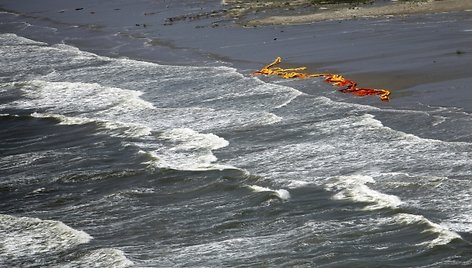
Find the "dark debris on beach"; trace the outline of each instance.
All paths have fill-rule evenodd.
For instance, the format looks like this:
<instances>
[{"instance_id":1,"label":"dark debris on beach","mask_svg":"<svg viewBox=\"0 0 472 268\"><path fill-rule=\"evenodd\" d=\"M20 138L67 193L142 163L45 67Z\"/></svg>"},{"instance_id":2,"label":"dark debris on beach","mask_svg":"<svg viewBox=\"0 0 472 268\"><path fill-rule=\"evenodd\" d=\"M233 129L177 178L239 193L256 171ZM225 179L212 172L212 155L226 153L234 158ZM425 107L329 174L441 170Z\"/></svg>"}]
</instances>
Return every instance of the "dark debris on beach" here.
<instances>
[{"instance_id":1,"label":"dark debris on beach","mask_svg":"<svg viewBox=\"0 0 472 268\"><path fill-rule=\"evenodd\" d=\"M166 19L164 25L168 26L178 22L223 17L229 20L235 20L239 22L242 22L249 17L253 17L266 16L272 14L291 14L295 13L299 14L315 12L327 7L344 7L355 8L362 5L386 4L393 3L392 1L388 0L294 0L290 1L284 0L274 0L270 1L254 0L222 0L222 8L209 11L186 14L170 17ZM423 0L400 0L403 1L425 1ZM144 15L150 15L154 14L153 12L149 12Z\"/></svg>"}]
</instances>

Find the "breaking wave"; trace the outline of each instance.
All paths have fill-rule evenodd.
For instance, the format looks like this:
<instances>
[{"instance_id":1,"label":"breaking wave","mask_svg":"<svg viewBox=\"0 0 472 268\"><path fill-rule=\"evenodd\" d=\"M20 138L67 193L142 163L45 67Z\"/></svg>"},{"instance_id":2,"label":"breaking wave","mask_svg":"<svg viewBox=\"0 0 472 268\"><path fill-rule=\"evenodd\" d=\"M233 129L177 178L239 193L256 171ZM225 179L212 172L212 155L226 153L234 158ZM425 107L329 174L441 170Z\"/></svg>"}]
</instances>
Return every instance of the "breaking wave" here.
<instances>
[{"instance_id":1,"label":"breaking wave","mask_svg":"<svg viewBox=\"0 0 472 268\"><path fill-rule=\"evenodd\" d=\"M6 81L0 85L2 91L14 92L20 90L22 98L0 106L5 109L22 109L31 110L34 117L59 119L60 124L94 124L109 135L134 140L126 143L136 145L149 154L157 167L186 170L225 169L227 165L214 164L217 160L212 151L227 146L228 142L212 133L217 130L275 124L281 121L281 117L274 114L271 110L284 106L302 93L291 88L280 86L274 87L255 78L247 78L238 73L235 69L227 67L207 67L201 68L191 67L167 66L126 59L114 59L103 57L62 44L51 46L11 34L2 35L2 48L15 64L11 66L11 72L15 82ZM23 45L29 46L28 52L21 49ZM201 90L210 87L215 90ZM158 76L158 81L152 78ZM133 79L126 79L132 75Z\"/></svg>"},{"instance_id":2,"label":"breaking wave","mask_svg":"<svg viewBox=\"0 0 472 268\"><path fill-rule=\"evenodd\" d=\"M291 196L288 190L282 189L275 190L268 188L255 185L250 185L249 188L255 192L269 192L273 194L278 198L285 201L289 200L291 197Z\"/></svg>"},{"instance_id":3,"label":"breaking wave","mask_svg":"<svg viewBox=\"0 0 472 268\"><path fill-rule=\"evenodd\" d=\"M374 184L375 182L373 178L369 176L354 175L352 176L343 176L332 179L335 181L326 184L325 187L328 191L332 191L336 192L332 199L339 200L348 200L361 203L367 203L369 204L363 208L366 210L374 210L387 208L394 209L399 207L402 203L401 199L394 195L385 194L370 188L367 184Z\"/></svg>"},{"instance_id":4,"label":"breaking wave","mask_svg":"<svg viewBox=\"0 0 472 268\"><path fill-rule=\"evenodd\" d=\"M422 226L424 229L421 233L431 233L438 236L432 240L430 240L417 244L420 245L426 245L429 247L433 247L441 245L445 245L456 239L462 239L462 237L457 233L450 230L446 227L432 222L423 216L419 215L407 214L402 213L395 216L395 218L399 223L403 224L407 224L409 225L414 224Z\"/></svg>"},{"instance_id":5,"label":"breaking wave","mask_svg":"<svg viewBox=\"0 0 472 268\"><path fill-rule=\"evenodd\" d=\"M331 192L336 192L333 196L333 200L348 200L357 203L369 203L364 208L364 210L392 209L398 209L403 203L397 196L385 194L370 188L365 184L374 184L375 182L372 177L368 176L352 175L354 176L345 176L334 178L332 182L326 183L325 189ZM432 222L423 216L406 213L397 213L393 218L397 223L409 225L418 225L424 230L420 233L428 233L436 235L436 238L419 243L417 245L426 245L429 247L433 247L447 244L456 239L463 239L460 235L444 226Z\"/></svg>"},{"instance_id":6,"label":"breaking wave","mask_svg":"<svg viewBox=\"0 0 472 268\"><path fill-rule=\"evenodd\" d=\"M41 220L37 218L23 217L16 217L8 215L0 214L0 233L2 237L0 252L0 258L4 259L5 263L9 263L13 264L27 260L32 263L36 258L40 258L45 254L58 254L69 250L76 247L81 244L87 243L93 238L86 233L72 228L59 221L45 220Z\"/></svg>"}]
</instances>

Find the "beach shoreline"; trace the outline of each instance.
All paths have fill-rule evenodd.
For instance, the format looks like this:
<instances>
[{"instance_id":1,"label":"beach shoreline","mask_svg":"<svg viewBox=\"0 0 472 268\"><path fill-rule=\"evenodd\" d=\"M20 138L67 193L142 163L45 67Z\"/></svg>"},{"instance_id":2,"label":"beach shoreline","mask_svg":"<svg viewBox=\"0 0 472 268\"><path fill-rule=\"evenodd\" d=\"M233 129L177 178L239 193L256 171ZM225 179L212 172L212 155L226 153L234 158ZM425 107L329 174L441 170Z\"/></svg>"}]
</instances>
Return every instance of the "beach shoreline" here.
<instances>
[{"instance_id":1,"label":"beach shoreline","mask_svg":"<svg viewBox=\"0 0 472 268\"><path fill-rule=\"evenodd\" d=\"M70 44L84 50L109 56L126 57L165 64L190 65L200 66L220 64L233 66L247 76L278 56L282 57L286 66L305 65L313 72L338 73L356 81L363 87L382 88L392 91L392 105L396 106L421 101L432 105L460 107L472 112L472 105L463 97L472 95L467 86L472 76L472 69L469 64L472 59L470 17L471 11L456 11L433 13L426 12L424 7L436 4L440 7L445 3L459 3L465 1L449 0L419 3L397 3L371 7L378 8L411 5L424 6L408 16L352 17L352 13L364 8L350 9L348 18L337 20L329 19L294 25L285 23L259 23L250 27L245 27L233 19L226 18L221 14L212 15L214 11L226 8L219 0L192 3L160 3L145 1L131 5L109 4L100 4L90 1L78 5L72 1L61 3L48 1L36 6L28 6L26 0L1 5L4 10L12 10L26 23L48 25L35 28L18 24L11 31L36 39ZM367 102L377 106L377 99L352 97L353 102ZM261 17L272 12L261 11L256 15ZM185 14L204 14L195 19ZM10 31L5 25L1 31ZM169 18L181 18L175 19L169 24ZM450 89L445 90L443 85L448 85ZM279 22L286 17L277 17ZM326 14L330 11L315 14Z\"/></svg>"},{"instance_id":2,"label":"beach shoreline","mask_svg":"<svg viewBox=\"0 0 472 268\"><path fill-rule=\"evenodd\" d=\"M270 16L258 19L249 20L246 24L249 26L276 25L291 24L303 24L329 20L346 20L360 18L367 18L384 17L433 14L448 12L456 12L472 10L472 2L468 1L454 0L430 0L426 1L421 1L401 2L395 1L388 4L378 6L364 5L349 6L343 5L329 5L321 11L314 13L294 15L286 15Z\"/></svg>"}]
</instances>

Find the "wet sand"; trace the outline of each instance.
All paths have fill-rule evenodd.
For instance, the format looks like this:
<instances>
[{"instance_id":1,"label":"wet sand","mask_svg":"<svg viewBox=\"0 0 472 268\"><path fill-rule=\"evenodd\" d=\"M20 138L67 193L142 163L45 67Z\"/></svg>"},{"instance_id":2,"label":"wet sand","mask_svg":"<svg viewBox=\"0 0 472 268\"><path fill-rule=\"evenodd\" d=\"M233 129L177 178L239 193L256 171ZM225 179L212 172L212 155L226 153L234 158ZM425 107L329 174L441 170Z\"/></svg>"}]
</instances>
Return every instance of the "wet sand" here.
<instances>
[{"instance_id":1,"label":"wet sand","mask_svg":"<svg viewBox=\"0 0 472 268\"><path fill-rule=\"evenodd\" d=\"M284 58L284 66L290 67L302 65L307 66L310 72L339 73L358 82L360 86L388 89L392 91L391 105L400 106L404 104L413 105L418 102L429 105L448 106L457 106L472 112L472 91L468 85L472 83L472 45L472 12L468 11L440 13L423 13L406 16L399 16L320 21L299 25L268 25L252 27L227 26L199 29L198 33L202 38L197 38L193 32L186 32L185 37L180 37L175 44L182 48L192 47L205 52L212 57L233 63L237 67L246 69L246 74L270 62L277 56ZM354 101L373 103L378 100L356 98Z\"/></svg>"},{"instance_id":2,"label":"wet sand","mask_svg":"<svg viewBox=\"0 0 472 268\"><path fill-rule=\"evenodd\" d=\"M348 7L336 5L331 5L322 12L312 13L313 14L293 15L270 16L265 18L252 20L248 22L248 25L269 25L292 24L297 24L310 23L318 21L333 20L343 20L368 17L402 16L420 14L432 14L444 12L454 12L472 10L472 1L462 0L441 0L439 1L433 0L427 1L400 2L396 1L387 5L377 6L362 5L353 7Z\"/></svg>"}]
</instances>

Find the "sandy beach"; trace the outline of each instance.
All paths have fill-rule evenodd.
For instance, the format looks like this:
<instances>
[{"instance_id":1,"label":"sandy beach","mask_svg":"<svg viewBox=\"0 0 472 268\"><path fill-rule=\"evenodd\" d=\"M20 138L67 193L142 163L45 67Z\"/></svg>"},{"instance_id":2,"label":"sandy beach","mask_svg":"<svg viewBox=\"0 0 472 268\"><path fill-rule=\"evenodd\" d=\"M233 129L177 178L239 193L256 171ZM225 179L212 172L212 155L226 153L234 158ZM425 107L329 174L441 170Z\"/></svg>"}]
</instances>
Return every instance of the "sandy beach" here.
<instances>
[{"instance_id":1,"label":"sandy beach","mask_svg":"<svg viewBox=\"0 0 472 268\"><path fill-rule=\"evenodd\" d=\"M273 24L277 25L284 24L296 24L311 23L319 21L332 20L344 20L371 17L379 17L402 16L424 14L433 14L447 12L472 11L472 1L450 0L429 0L427 1L421 1L401 2L397 1L387 4L379 6L362 5L346 7L346 5L328 5L323 8L321 12L311 14L295 15L289 15L271 16L259 19L250 20L247 25L268 25Z\"/></svg>"}]
</instances>

